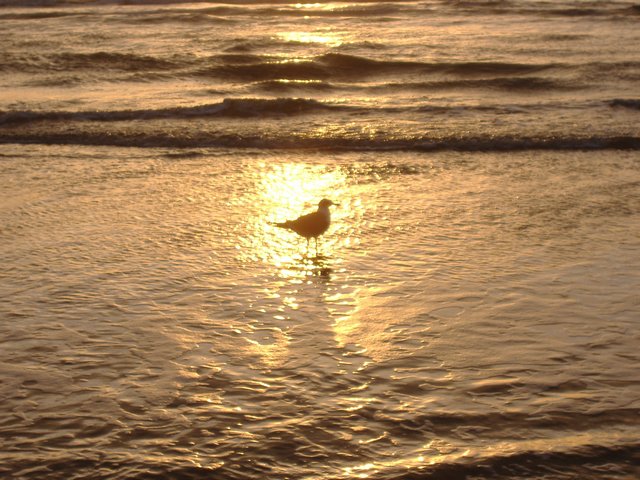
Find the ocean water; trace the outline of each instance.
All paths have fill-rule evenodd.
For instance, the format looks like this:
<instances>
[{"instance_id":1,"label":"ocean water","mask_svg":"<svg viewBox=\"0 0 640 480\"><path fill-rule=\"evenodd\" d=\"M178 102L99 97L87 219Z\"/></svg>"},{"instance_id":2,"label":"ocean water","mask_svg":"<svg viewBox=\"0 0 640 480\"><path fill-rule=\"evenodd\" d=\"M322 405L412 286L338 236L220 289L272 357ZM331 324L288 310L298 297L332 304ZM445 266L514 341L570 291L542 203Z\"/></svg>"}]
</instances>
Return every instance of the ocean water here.
<instances>
[{"instance_id":1,"label":"ocean water","mask_svg":"<svg viewBox=\"0 0 640 480\"><path fill-rule=\"evenodd\" d=\"M0 477L10 479L422 480L437 479L635 480L640 477L640 157L640 6L630 1L448 1L293 4L1 0L0 5L0 463ZM333 199L332 225L317 246L271 224L314 210L321 197Z\"/></svg>"}]
</instances>

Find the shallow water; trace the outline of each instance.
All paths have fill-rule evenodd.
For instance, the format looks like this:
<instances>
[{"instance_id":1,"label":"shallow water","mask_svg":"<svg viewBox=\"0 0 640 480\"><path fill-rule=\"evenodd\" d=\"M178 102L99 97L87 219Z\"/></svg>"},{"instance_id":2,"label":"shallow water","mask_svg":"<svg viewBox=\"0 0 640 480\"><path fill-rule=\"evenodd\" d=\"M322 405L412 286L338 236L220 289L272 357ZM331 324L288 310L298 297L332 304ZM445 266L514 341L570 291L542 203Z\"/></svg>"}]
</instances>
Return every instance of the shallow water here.
<instances>
[{"instance_id":1,"label":"shallow water","mask_svg":"<svg viewBox=\"0 0 640 480\"><path fill-rule=\"evenodd\" d=\"M297 4L120 1L0 0L0 477L14 479L352 479L535 479L628 480L640 477L640 378L637 372L640 310L640 80L638 6L631 1L536 0ZM331 228L316 247L272 224L313 210L323 196L339 202Z\"/></svg>"},{"instance_id":2,"label":"shallow water","mask_svg":"<svg viewBox=\"0 0 640 480\"><path fill-rule=\"evenodd\" d=\"M0 398L0 471L7 478L323 478L537 478L630 479L640 475L640 379L637 373L640 307L640 167L636 152L409 153L391 152L304 153L251 150L180 150L8 145L0 158L0 298ZM322 196L342 203L333 210L333 224L316 250L294 234L268 225L312 209Z\"/></svg>"}]
</instances>

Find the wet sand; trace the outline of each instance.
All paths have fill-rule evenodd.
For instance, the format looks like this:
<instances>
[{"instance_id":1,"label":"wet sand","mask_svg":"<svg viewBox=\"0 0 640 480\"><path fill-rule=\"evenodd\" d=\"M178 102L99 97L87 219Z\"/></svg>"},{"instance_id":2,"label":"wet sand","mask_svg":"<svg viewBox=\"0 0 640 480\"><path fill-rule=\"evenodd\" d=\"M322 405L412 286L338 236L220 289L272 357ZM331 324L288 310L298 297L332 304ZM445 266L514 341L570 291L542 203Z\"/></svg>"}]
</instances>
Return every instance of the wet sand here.
<instances>
[{"instance_id":1,"label":"wet sand","mask_svg":"<svg viewBox=\"0 0 640 480\"><path fill-rule=\"evenodd\" d=\"M9 478L363 478L540 478L629 479L638 475L640 378L637 373L640 305L640 166L636 152L411 153L395 152L330 153L7 146L0 160L0 298L0 398L0 472ZM268 224L309 211L323 196L342 203L333 210L333 225L320 242L321 257L307 251L304 239Z\"/></svg>"}]
</instances>

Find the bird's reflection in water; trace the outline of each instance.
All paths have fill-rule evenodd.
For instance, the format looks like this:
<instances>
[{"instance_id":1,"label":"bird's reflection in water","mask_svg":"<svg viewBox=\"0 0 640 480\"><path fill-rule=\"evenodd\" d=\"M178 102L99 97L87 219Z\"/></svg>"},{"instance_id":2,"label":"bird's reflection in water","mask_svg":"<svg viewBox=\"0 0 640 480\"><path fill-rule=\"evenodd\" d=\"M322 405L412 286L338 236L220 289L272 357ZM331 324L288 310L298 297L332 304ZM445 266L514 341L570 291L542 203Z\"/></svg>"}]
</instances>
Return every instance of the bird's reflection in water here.
<instances>
[{"instance_id":1,"label":"bird's reflection in water","mask_svg":"<svg viewBox=\"0 0 640 480\"><path fill-rule=\"evenodd\" d=\"M318 277L329 280L333 271L331 264L331 257L322 255L304 255L296 259L295 262L288 266L287 270L291 272L295 272L301 275L309 277L309 276Z\"/></svg>"}]
</instances>

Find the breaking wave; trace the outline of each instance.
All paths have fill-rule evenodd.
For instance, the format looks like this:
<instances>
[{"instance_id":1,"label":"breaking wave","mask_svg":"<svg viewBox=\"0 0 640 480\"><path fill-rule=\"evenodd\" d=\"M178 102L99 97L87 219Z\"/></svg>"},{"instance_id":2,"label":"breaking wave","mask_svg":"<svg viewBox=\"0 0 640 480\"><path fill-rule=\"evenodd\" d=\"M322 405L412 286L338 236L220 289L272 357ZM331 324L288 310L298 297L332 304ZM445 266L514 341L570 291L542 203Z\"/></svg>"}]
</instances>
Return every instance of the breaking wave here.
<instances>
[{"instance_id":1,"label":"breaking wave","mask_svg":"<svg viewBox=\"0 0 640 480\"><path fill-rule=\"evenodd\" d=\"M540 1L524 2L504 0L442 0L442 6L448 7L458 12L492 14L496 15L511 14L528 15L542 17L588 17L605 18L611 20L624 20L626 16L640 13L640 8L636 5L629 6L621 2L582 2L578 1L558 2L548 2Z\"/></svg>"},{"instance_id":2,"label":"breaking wave","mask_svg":"<svg viewBox=\"0 0 640 480\"><path fill-rule=\"evenodd\" d=\"M609 102L610 107L622 107L631 109L636 110L640 110L640 99L615 99Z\"/></svg>"},{"instance_id":3,"label":"breaking wave","mask_svg":"<svg viewBox=\"0 0 640 480\"><path fill-rule=\"evenodd\" d=\"M256 117L283 117L316 114L347 113L369 116L374 119L389 114L406 114L423 113L448 115L466 112L490 112L497 115L506 115L558 108L591 108L600 104L596 103L574 103L560 104L556 103L455 105L437 104L383 106L336 103L308 98L289 97L269 98L241 98L226 98L221 102L190 106L179 106L155 109L64 111L15 110L9 111L0 111L0 126L11 127L18 125L33 124L45 122L57 123L62 122L104 122L149 121L165 119ZM279 80L258 82L257 87L273 92L294 89L328 90L342 88L327 82L294 82ZM520 79L516 82L511 79L462 82L470 88L477 86L488 86L498 88L523 89L543 89L546 84L543 80L538 84L530 79ZM426 89L448 88L449 83L427 83L410 84L386 84L368 87L372 89L386 89L403 88ZM640 100L630 99L614 99L601 104L611 108L622 107L636 110L640 109Z\"/></svg>"},{"instance_id":4,"label":"breaking wave","mask_svg":"<svg viewBox=\"0 0 640 480\"><path fill-rule=\"evenodd\" d=\"M500 62L427 62L396 60L381 60L361 56L336 53L329 53L310 58L286 59L275 56L253 54L239 50L225 55L217 55L202 59L175 56L163 57L104 51L89 53L66 53L18 55L8 52L0 53L0 71L10 71L31 73L76 71L85 70L90 72L103 70L134 71L143 76L145 72L172 71L189 76L207 76L232 80L244 79L249 81L291 79L357 79L381 75L410 73L427 74L449 74L464 77L483 75L525 75L563 66L552 64L531 64Z\"/></svg>"},{"instance_id":5,"label":"breaking wave","mask_svg":"<svg viewBox=\"0 0 640 480\"><path fill-rule=\"evenodd\" d=\"M371 87L375 90L424 90L431 91L435 90L460 89L494 89L512 91L534 91L565 90L576 90L584 87L574 81L564 80L533 76L525 77L499 77L475 79L454 79L422 82L390 83Z\"/></svg>"},{"instance_id":6,"label":"breaking wave","mask_svg":"<svg viewBox=\"0 0 640 480\"><path fill-rule=\"evenodd\" d=\"M88 82L104 78L102 74L107 71L110 81L154 81L159 78L203 78L234 83L241 81L250 83L273 82L270 86L281 89L284 81L348 82L358 86L358 82L395 77L412 81L406 82L409 88L451 88L497 88L511 90L571 89L582 84L587 86L606 74L615 78L635 78L640 68L640 62L594 62L581 64L500 62L496 61L465 61L429 62L400 59L388 60L341 53L327 53L313 57L285 58L275 55L266 55L252 52L256 45L241 43L230 47L226 52L206 57L179 55L156 56L104 51L89 53L72 52L15 54L9 51L0 53L0 72L40 74L42 87L47 81L56 82L48 73L77 75L80 82L85 75ZM123 72L125 77L117 77L114 73ZM402 80L397 80L394 86L403 85ZM270 40L278 46L278 40ZM414 78L421 78L419 83Z\"/></svg>"},{"instance_id":7,"label":"breaking wave","mask_svg":"<svg viewBox=\"0 0 640 480\"><path fill-rule=\"evenodd\" d=\"M160 132L121 131L79 129L75 131L0 131L0 144L94 145L152 148L230 148L234 149L255 148L270 150L380 151L492 151L499 152L541 150L640 150L640 137L627 135L613 136L600 135L586 136L573 135L561 136L499 136L489 135L433 137L427 135L402 138L381 135L377 137L348 135L305 136L286 132L281 135L234 132L188 131L181 132L170 131Z\"/></svg>"},{"instance_id":8,"label":"breaking wave","mask_svg":"<svg viewBox=\"0 0 640 480\"><path fill-rule=\"evenodd\" d=\"M334 109L344 109L349 108L323 103L312 99L292 98L264 99L256 98L230 98L218 103L187 107L174 107L162 109L146 110L92 111L79 111L75 112L65 111L24 111L0 112L0 125L6 125L30 123L49 121L75 121L110 122L140 120L151 120L167 118L214 117L247 117L275 115L294 115Z\"/></svg>"},{"instance_id":9,"label":"breaking wave","mask_svg":"<svg viewBox=\"0 0 640 480\"><path fill-rule=\"evenodd\" d=\"M584 4L577 2L563 2L557 5L549 2L520 2L504 0L461 0L434 2L378 2L367 0L358 1L343 5L306 4L304 9L283 1L230 1L226 4L213 5L204 0L101 0L100 5L155 6L162 6L162 8L149 9L134 16L124 15L121 20L132 23L159 23L181 21L200 23L204 22L233 21L233 17L261 16L282 17L371 17L382 20L399 15L405 15L417 12L425 13L435 8L448 8L461 13L519 14L552 17L605 17L616 19L640 13L640 6L613 2L588 2ZM48 7L53 8L76 7L83 3L76 0L0 0L0 7ZM11 13L0 17L21 20L52 17L67 14L60 11L52 11L44 17L33 16L28 12ZM199 4L204 4L199 8L181 8L185 4Z\"/></svg>"},{"instance_id":10,"label":"breaking wave","mask_svg":"<svg viewBox=\"0 0 640 480\"><path fill-rule=\"evenodd\" d=\"M343 80L368 78L383 75L415 73L416 74L447 74L470 77L481 75L516 75L531 74L559 66L554 64L527 64L503 62L427 62L394 60L390 61L374 59L361 56L336 53L329 53L309 59L303 59L293 62L264 57L257 61L227 62L208 66L199 70L199 75L251 81L288 79L311 80L320 80L339 79Z\"/></svg>"}]
</instances>

